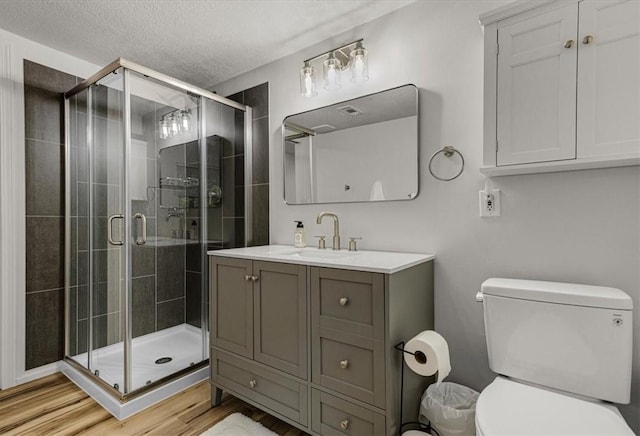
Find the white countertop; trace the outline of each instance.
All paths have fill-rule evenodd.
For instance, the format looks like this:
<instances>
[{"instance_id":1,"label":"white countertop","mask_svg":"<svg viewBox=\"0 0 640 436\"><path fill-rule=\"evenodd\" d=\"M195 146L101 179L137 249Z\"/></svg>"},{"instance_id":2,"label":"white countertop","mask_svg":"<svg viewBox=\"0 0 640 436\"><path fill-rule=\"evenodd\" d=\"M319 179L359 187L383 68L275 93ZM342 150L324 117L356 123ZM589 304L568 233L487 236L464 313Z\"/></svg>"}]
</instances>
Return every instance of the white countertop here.
<instances>
[{"instance_id":1,"label":"white countertop","mask_svg":"<svg viewBox=\"0 0 640 436\"><path fill-rule=\"evenodd\" d=\"M338 251L330 249L321 250L313 247L301 248L284 245L261 246L207 251L210 256L217 256L288 263L305 265L391 274L428 261L435 259L435 254L428 254L393 252L374 251L360 250L356 252L350 252L345 249Z\"/></svg>"}]
</instances>

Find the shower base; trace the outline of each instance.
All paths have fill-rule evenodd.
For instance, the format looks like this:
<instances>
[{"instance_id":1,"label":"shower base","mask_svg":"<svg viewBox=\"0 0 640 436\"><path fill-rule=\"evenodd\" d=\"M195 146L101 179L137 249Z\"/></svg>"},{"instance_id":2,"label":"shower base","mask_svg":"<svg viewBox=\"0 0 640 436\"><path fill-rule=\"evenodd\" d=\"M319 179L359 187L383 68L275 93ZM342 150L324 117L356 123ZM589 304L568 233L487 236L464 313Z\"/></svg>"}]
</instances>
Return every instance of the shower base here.
<instances>
[{"instance_id":1,"label":"shower base","mask_svg":"<svg viewBox=\"0 0 640 436\"><path fill-rule=\"evenodd\" d=\"M132 340L131 380L133 390L137 389L198 363L202 360L202 351L203 347L200 329L187 324L184 324L136 338ZM105 391L85 374L64 361L63 373L118 419L124 419L208 377L210 368L203 367L166 384L162 385L123 403ZM99 377L109 385L118 384L119 390L123 390L123 344L119 343L93 351L91 370L99 370ZM87 364L87 352L71 358L85 368ZM166 361L165 357L172 359L166 363L155 363Z\"/></svg>"}]
</instances>

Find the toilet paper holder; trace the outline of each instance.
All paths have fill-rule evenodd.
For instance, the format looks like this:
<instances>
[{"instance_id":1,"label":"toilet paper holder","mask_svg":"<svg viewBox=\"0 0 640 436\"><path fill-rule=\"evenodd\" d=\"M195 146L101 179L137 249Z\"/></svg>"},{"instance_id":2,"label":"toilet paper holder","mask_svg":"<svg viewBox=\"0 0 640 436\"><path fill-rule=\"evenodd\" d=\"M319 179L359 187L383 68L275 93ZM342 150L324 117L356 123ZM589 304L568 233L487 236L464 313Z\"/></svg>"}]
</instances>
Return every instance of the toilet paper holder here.
<instances>
[{"instance_id":1,"label":"toilet paper holder","mask_svg":"<svg viewBox=\"0 0 640 436\"><path fill-rule=\"evenodd\" d=\"M403 408L404 386L404 371L405 363L403 357L401 365L401 380L400 403L400 420L399 418L400 425L398 431L398 435L402 435L405 430L418 431L439 436L438 432L432 428L430 424L424 424L418 421L402 422L403 418ZM414 356L414 357L419 363L424 364L427 362L427 357L423 352L419 351L413 352L405 349L405 341L401 341L393 347L397 350L400 351L404 354L409 354ZM409 426L415 427L410 429L405 429Z\"/></svg>"}]
</instances>

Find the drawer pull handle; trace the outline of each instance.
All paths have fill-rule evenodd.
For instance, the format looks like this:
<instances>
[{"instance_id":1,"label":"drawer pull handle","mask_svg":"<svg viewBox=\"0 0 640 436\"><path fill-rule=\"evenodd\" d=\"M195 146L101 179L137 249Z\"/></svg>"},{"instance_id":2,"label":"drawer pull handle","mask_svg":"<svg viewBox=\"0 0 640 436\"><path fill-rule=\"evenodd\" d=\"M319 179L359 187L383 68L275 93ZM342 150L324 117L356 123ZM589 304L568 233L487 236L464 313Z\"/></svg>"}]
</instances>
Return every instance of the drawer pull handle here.
<instances>
[{"instance_id":1,"label":"drawer pull handle","mask_svg":"<svg viewBox=\"0 0 640 436\"><path fill-rule=\"evenodd\" d=\"M339 303L341 306L345 306L347 305L349 301L347 297L343 297L339 299Z\"/></svg>"},{"instance_id":2,"label":"drawer pull handle","mask_svg":"<svg viewBox=\"0 0 640 436\"><path fill-rule=\"evenodd\" d=\"M346 430L350 427L349 426L350 423L348 419L346 419L342 421L341 420L340 425L341 429Z\"/></svg>"},{"instance_id":3,"label":"drawer pull handle","mask_svg":"<svg viewBox=\"0 0 640 436\"><path fill-rule=\"evenodd\" d=\"M255 282L258 280L258 276L252 275L251 278L252 281Z\"/></svg>"},{"instance_id":4,"label":"drawer pull handle","mask_svg":"<svg viewBox=\"0 0 640 436\"><path fill-rule=\"evenodd\" d=\"M349 363L347 359L340 361L340 367L343 369L347 369L349 365Z\"/></svg>"},{"instance_id":5,"label":"drawer pull handle","mask_svg":"<svg viewBox=\"0 0 640 436\"><path fill-rule=\"evenodd\" d=\"M249 385L251 388L255 388L257 385L257 381L255 379L251 379L249 382Z\"/></svg>"},{"instance_id":6,"label":"drawer pull handle","mask_svg":"<svg viewBox=\"0 0 640 436\"><path fill-rule=\"evenodd\" d=\"M584 37L582 43L586 45L592 43L594 38L593 37L592 35L588 35Z\"/></svg>"},{"instance_id":7,"label":"drawer pull handle","mask_svg":"<svg viewBox=\"0 0 640 436\"><path fill-rule=\"evenodd\" d=\"M563 47L566 48L571 48L573 45L574 41L572 40L568 40L564 43Z\"/></svg>"},{"instance_id":8,"label":"drawer pull handle","mask_svg":"<svg viewBox=\"0 0 640 436\"><path fill-rule=\"evenodd\" d=\"M245 275L244 277L245 281L247 281L251 280L252 276L250 275Z\"/></svg>"}]
</instances>

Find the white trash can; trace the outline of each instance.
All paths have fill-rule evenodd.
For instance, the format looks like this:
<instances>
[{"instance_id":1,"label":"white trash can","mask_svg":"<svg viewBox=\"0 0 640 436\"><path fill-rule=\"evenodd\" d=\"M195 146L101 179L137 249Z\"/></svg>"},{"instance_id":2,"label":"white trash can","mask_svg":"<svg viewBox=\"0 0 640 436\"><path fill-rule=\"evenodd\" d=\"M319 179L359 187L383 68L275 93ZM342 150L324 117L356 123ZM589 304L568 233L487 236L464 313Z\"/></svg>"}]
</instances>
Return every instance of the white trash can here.
<instances>
[{"instance_id":1,"label":"white trash can","mask_svg":"<svg viewBox=\"0 0 640 436\"><path fill-rule=\"evenodd\" d=\"M429 422L434 429L438 432L439 436L475 436L475 410L479 393L472 389L455 383L443 382L438 385L432 384L427 388L422 397L420 411L420 421L424 423Z\"/></svg>"}]
</instances>

